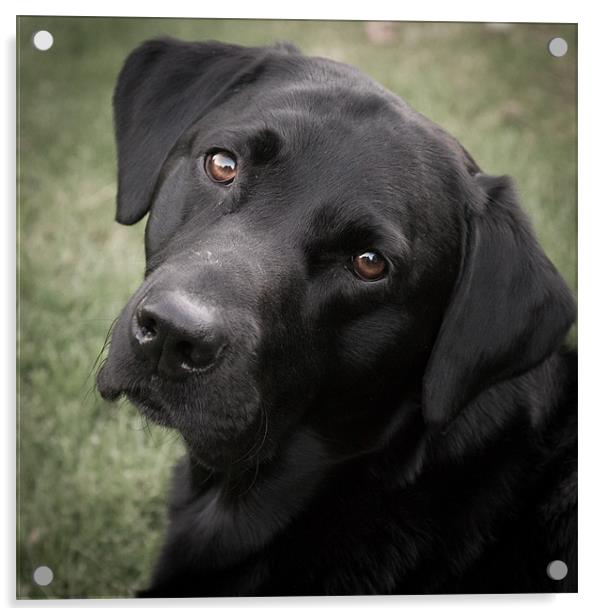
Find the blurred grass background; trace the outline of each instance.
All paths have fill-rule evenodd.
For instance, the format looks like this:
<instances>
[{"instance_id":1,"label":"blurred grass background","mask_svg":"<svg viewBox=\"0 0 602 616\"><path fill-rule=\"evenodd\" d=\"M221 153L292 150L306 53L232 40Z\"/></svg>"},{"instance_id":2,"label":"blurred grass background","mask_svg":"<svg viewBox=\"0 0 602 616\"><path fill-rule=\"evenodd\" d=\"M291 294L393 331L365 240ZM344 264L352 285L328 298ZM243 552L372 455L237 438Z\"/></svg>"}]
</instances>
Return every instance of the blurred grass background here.
<instances>
[{"instance_id":1,"label":"blurred grass background","mask_svg":"<svg viewBox=\"0 0 602 616\"><path fill-rule=\"evenodd\" d=\"M127 53L143 39L165 34L191 40L208 38L253 45L289 39L308 54L326 56L358 66L457 137L487 172L512 175L546 251L576 292L576 26L566 25L517 25L331 22L19 17L18 22L18 136L19 356L17 592L18 598L130 596L146 582L162 536L166 482L172 465L183 449L175 435L147 425L129 405L109 406L94 391L93 368L110 324L141 279L143 270L143 226L128 228L114 224L115 158L110 100L117 73ZM31 36L42 28L54 35L54 45L47 53L33 49ZM31 573L42 564L54 570L54 581L47 588L34 585ZM550 56L546 45L555 35L567 39L569 52L563 59Z\"/></svg>"}]
</instances>

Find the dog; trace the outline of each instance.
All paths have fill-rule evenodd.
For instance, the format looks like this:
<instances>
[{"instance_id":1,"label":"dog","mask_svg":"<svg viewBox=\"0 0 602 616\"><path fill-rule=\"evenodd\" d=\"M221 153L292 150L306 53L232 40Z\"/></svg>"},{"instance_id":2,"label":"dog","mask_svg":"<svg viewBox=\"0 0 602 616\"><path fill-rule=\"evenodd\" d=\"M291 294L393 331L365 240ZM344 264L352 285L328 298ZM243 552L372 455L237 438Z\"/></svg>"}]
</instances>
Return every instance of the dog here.
<instances>
[{"instance_id":1,"label":"dog","mask_svg":"<svg viewBox=\"0 0 602 616\"><path fill-rule=\"evenodd\" d=\"M131 226L146 215L146 276L113 325L109 353L96 378L100 394L109 401L125 395L148 419L180 432L188 453L174 470L165 542L144 597L561 592L577 592L576 501L576 354L564 341L577 313L571 292L538 243L508 177L487 175L453 137L355 68L331 60L306 56L290 44L251 48L229 44L158 39L145 42L128 56L118 78L113 100L118 160L117 222ZM550 573L553 560L566 564L565 576Z\"/></svg>"}]
</instances>

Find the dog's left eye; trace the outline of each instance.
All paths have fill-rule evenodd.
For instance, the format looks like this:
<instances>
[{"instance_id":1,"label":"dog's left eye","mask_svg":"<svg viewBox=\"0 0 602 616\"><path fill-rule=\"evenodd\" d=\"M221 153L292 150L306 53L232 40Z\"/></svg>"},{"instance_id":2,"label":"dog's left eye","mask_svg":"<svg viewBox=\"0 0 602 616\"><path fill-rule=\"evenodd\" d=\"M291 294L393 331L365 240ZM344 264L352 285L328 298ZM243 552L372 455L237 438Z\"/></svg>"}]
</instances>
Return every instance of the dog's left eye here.
<instances>
[{"instance_id":1,"label":"dog's left eye","mask_svg":"<svg viewBox=\"0 0 602 616\"><path fill-rule=\"evenodd\" d=\"M207 154L204 163L206 173L215 182L227 184L233 181L237 174L237 164L235 156L227 151L223 150Z\"/></svg>"},{"instance_id":2,"label":"dog's left eye","mask_svg":"<svg viewBox=\"0 0 602 616\"><path fill-rule=\"evenodd\" d=\"M378 253L373 251L367 251L352 257L352 267L355 274L361 279L365 281L375 281L384 277L387 270L387 263L384 257Z\"/></svg>"}]
</instances>

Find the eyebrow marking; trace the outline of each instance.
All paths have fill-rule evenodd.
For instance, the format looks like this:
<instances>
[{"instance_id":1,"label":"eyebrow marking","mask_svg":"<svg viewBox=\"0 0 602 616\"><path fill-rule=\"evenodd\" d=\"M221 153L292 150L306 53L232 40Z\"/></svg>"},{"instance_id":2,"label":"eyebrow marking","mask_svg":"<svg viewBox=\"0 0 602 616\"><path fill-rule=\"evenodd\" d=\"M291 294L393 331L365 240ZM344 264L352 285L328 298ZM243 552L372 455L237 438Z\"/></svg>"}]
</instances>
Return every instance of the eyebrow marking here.
<instances>
[{"instance_id":1,"label":"eyebrow marking","mask_svg":"<svg viewBox=\"0 0 602 616\"><path fill-rule=\"evenodd\" d=\"M263 128L251 136L249 140L249 145L253 162L257 164L265 164L271 162L279 153L282 147L282 141L280 137L274 130L267 128Z\"/></svg>"},{"instance_id":2,"label":"eyebrow marking","mask_svg":"<svg viewBox=\"0 0 602 616\"><path fill-rule=\"evenodd\" d=\"M405 233L391 218L390 212L384 211L381 215L363 208L341 203L320 208L310 219L308 236L314 249L327 251L335 249L344 250L362 249L364 250L380 248L387 251L387 255L395 260L406 261L411 257L411 243Z\"/></svg>"}]
</instances>

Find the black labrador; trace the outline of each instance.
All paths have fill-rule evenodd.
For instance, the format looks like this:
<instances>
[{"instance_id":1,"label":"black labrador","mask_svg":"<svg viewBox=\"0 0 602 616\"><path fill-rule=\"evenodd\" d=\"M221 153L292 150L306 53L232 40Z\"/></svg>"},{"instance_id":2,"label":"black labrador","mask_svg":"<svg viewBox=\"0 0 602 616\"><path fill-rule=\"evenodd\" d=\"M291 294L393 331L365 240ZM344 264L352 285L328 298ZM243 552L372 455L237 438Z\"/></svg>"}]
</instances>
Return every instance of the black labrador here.
<instances>
[{"instance_id":1,"label":"black labrador","mask_svg":"<svg viewBox=\"0 0 602 616\"><path fill-rule=\"evenodd\" d=\"M271 595L576 592L576 355L562 344L576 316L573 296L536 240L508 178L486 175L456 140L358 70L330 60L305 56L290 45L250 48L214 42L188 43L166 39L144 42L125 61L114 95L119 174L117 221L130 226L146 215L146 277L115 323L109 354L98 376L99 391L109 401L125 395L146 417L181 432L189 455L175 468L166 541L145 596ZM551 561L564 561L569 573L562 579L549 568Z\"/></svg>"}]
</instances>

